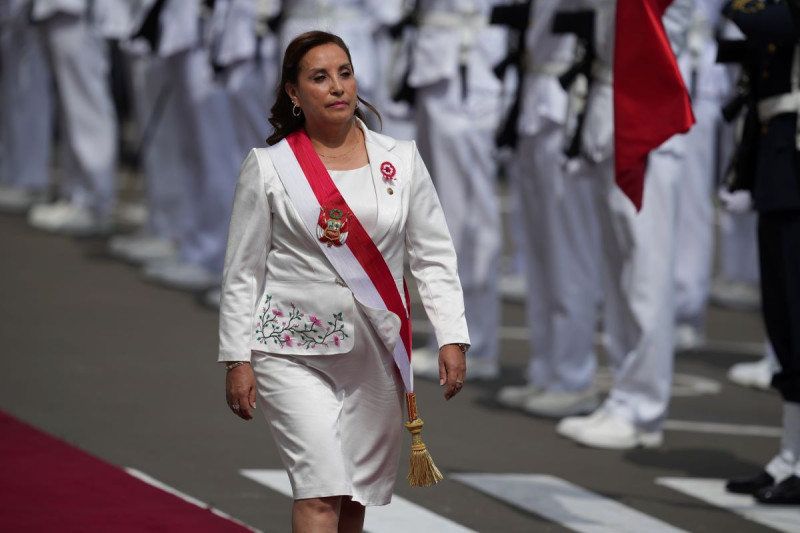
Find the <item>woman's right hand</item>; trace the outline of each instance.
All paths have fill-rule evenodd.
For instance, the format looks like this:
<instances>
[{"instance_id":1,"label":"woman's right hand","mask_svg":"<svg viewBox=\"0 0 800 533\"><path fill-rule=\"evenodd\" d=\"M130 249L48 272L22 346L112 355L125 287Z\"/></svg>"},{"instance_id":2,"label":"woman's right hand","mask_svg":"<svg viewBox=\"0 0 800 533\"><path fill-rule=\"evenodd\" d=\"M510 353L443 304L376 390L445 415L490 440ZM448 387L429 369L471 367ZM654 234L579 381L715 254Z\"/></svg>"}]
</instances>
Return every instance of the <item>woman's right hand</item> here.
<instances>
[{"instance_id":1,"label":"woman's right hand","mask_svg":"<svg viewBox=\"0 0 800 533\"><path fill-rule=\"evenodd\" d=\"M256 387L254 374L249 363L247 363L236 367L226 372L226 401L231 410L242 419L249 420L253 418L251 410L256 408Z\"/></svg>"}]
</instances>

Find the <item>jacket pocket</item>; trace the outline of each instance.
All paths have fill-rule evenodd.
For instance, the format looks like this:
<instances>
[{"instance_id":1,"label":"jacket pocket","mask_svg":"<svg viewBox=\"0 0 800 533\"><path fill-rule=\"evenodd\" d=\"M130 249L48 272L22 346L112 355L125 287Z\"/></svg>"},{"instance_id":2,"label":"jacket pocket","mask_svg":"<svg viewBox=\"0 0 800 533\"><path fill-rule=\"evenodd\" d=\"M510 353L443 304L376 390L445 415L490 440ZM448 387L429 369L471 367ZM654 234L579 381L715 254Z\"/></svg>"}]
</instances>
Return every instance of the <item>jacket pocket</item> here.
<instances>
[{"instance_id":1,"label":"jacket pocket","mask_svg":"<svg viewBox=\"0 0 800 533\"><path fill-rule=\"evenodd\" d=\"M354 326L355 312L353 295L349 289L334 282L284 281L267 280L260 304L254 317L253 349L274 353L294 355L320 355L343 354L352 350L354 343Z\"/></svg>"}]
</instances>

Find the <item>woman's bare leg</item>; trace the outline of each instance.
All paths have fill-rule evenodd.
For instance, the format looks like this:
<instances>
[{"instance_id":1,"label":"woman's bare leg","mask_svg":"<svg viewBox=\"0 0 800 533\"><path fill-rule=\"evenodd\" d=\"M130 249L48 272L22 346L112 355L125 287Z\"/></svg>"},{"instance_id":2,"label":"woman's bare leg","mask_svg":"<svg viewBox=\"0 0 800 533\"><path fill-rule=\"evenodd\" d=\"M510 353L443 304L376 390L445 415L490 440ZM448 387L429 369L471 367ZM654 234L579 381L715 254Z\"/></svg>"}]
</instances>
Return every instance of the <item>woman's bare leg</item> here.
<instances>
[{"instance_id":1,"label":"woman's bare leg","mask_svg":"<svg viewBox=\"0 0 800 533\"><path fill-rule=\"evenodd\" d=\"M339 520L343 497L339 496L295 500L292 509L292 533L337 533L339 529Z\"/></svg>"}]
</instances>

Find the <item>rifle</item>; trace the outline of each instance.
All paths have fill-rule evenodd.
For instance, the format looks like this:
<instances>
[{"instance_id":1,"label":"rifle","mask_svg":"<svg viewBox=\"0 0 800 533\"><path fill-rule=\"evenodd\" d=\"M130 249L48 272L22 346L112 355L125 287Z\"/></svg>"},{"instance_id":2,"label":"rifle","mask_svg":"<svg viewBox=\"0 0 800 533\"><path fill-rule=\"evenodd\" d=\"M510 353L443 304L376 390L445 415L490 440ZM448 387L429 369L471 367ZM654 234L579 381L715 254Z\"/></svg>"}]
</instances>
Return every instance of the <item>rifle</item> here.
<instances>
[{"instance_id":1,"label":"rifle","mask_svg":"<svg viewBox=\"0 0 800 533\"><path fill-rule=\"evenodd\" d=\"M504 78L506 70L511 67L515 68L518 73L518 83L513 102L495 137L495 143L498 148L508 147L516 148L518 137L517 126L521 109L523 92L522 85L525 67L526 49L526 30L529 23L533 0L527 0L521 3L493 7L490 18L490 24L506 26L511 31L516 32L516 39L509 40L509 51L505 58L493 68L494 73L500 80Z\"/></svg>"},{"instance_id":2,"label":"rifle","mask_svg":"<svg viewBox=\"0 0 800 533\"><path fill-rule=\"evenodd\" d=\"M729 191L744 190L753 190L759 141L760 123L757 108L757 101L751 82L753 74L756 70L757 52L744 40L718 40L717 63L738 64L742 67L734 97L722 107L723 118L728 122L733 122L746 109L740 136L735 150L727 167L723 178Z\"/></svg>"},{"instance_id":3,"label":"rifle","mask_svg":"<svg viewBox=\"0 0 800 533\"><path fill-rule=\"evenodd\" d=\"M595 12L590 10L559 12L555 15L552 26L553 33L560 34L573 34L577 37L578 45L576 52L576 58L572 66L559 77L559 82L568 93L581 76L586 82L585 94L576 93L575 96L580 99L578 107L578 113L574 130L564 150L565 155L571 159L579 156L582 135L586 114L586 100L593 81L592 68L596 57L595 40Z\"/></svg>"}]
</instances>

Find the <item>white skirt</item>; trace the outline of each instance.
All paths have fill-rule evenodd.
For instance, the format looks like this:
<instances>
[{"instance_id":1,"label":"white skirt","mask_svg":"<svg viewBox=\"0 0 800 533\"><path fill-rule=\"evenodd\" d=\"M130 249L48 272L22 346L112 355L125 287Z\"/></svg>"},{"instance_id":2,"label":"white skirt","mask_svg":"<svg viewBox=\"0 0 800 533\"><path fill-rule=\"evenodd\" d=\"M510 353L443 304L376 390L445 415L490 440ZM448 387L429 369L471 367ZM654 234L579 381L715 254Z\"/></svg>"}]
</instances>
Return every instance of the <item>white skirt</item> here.
<instances>
[{"instance_id":1,"label":"white skirt","mask_svg":"<svg viewBox=\"0 0 800 533\"><path fill-rule=\"evenodd\" d=\"M360 310L356 314L353 350L345 354L317 356L295 356L253 351L251 363L257 380L259 408L266 418L291 482L294 499L344 495L363 505L384 505L390 503L398 467L402 432L404 390L399 374L390 355Z\"/></svg>"}]
</instances>

